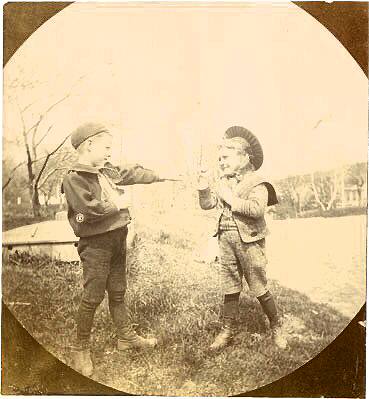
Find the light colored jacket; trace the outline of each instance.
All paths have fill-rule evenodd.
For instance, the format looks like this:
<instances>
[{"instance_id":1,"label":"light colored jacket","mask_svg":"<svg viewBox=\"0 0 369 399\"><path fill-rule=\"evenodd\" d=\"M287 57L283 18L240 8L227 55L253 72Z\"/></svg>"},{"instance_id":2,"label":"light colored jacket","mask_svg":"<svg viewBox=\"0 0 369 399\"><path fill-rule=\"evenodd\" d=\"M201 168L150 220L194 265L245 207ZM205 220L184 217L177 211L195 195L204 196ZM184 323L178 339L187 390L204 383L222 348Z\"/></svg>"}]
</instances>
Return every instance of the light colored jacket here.
<instances>
[{"instance_id":1,"label":"light colored jacket","mask_svg":"<svg viewBox=\"0 0 369 399\"><path fill-rule=\"evenodd\" d=\"M249 243L263 239L269 232L266 225L264 214L265 208L262 204L266 202L267 207L278 203L276 192L272 184L261 177L254 173L250 173L243 176L242 180L234 187L233 194L235 198L232 208L232 214L243 242ZM219 224L225 203L209 188L203 190L199 190L199 201L201 208L206 210L218 207L219 209L217 220L216 230L214 236L218 235L219 229ZM266 194L264 190L256 190L255 188L262 184L266 189ZM265 202L265 194L267 199Z\"/></svg>"}]
</instances>

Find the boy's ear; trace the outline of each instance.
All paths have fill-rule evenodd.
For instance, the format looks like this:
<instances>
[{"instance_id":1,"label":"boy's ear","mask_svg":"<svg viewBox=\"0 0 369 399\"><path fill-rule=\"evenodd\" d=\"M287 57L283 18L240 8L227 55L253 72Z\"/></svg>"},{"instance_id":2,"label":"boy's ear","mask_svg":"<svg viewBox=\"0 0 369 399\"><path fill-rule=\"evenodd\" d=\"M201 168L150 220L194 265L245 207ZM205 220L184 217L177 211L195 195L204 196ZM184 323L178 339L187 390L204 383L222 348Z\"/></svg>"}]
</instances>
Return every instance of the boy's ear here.
<instances>
[{"instance_id":1,"label":"boy's ear","mask_svg":"<svg viewBox=\"0 0 369 399\"><path fill-rule=\"evenodd\" d=\"M250 158L248 153L245 153L244 156L244 166L247 166L250 162Z\"/></svg>"}]
</instances>

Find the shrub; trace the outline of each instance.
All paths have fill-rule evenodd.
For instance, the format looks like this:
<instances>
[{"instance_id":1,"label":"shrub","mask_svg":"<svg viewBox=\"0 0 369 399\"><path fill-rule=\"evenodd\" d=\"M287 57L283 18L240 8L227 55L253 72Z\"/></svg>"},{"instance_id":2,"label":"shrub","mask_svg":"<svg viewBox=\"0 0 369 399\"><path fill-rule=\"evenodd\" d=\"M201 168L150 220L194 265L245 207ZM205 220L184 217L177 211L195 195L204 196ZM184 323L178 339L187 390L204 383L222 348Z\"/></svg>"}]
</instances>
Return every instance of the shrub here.
<instances>
[{"instance_id":1,"label":"shrub","mask_svg":"<svg viewBox=\"0 0 369 399\"><path fill-rule=\"evenodd\" d=\"M318 217L339 217L357 215L363 215L367 213L367 208L361 207L348 207L344 208L335 208L325 211L324 211L320 209L311 210L303 212L299 217L303 218Z\"/></svg>"}]
</instances>

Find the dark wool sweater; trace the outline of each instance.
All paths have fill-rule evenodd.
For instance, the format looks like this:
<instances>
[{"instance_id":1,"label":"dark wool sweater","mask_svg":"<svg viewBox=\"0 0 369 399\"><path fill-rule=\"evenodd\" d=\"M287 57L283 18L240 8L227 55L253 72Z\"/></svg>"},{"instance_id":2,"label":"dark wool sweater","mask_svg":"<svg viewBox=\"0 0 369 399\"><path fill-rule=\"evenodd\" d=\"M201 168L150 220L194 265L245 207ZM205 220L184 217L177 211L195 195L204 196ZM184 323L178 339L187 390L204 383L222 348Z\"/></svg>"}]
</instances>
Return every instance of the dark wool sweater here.
<instances>
[{"instance_id":1,"label":"dark wool sweater","mask_svg":"<svg viewBox=\"0 0 369 399\"><path fill-rule=\"evenodd\" d=\"M161 181L159 177L152 171L137 165L121 167L115 167L110 164L106 164L104 168L98 169L87 165L77 164L69 170L62 183L62 191L65 195L68 206L68 219L76 236L83 237L95 235L121 228L130 223L131 219L128 209L119 210L115 204L107 199L102 199L102 190L98 178L98 174L102 173L119 185L146 184Z\"/></svg>"}]
</instances>

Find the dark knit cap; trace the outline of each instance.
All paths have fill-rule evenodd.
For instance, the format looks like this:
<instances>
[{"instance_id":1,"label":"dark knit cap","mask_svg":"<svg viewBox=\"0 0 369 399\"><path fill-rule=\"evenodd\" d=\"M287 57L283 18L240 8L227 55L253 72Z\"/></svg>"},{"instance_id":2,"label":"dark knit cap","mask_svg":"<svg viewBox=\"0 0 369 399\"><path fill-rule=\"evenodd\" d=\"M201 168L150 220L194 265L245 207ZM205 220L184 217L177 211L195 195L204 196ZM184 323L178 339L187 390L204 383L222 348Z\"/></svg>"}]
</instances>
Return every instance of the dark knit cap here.
<instances>
[{"instance_id":1,"label":"dark knit cap","mask_svg":"<svg viewBox=\"0 0 369 399\"><path fill-rule=\"evenodd\" d=\"M87 123L82 125L72 132L71 137L71 142L72 146L76 149L87 139L91 137L104 132L109 133L109 131L104 125L97 123Z\"/></svg>"},{"instance_id":2,"label":"dark knit cap","mask_svg":"<svg viewBox=\"0 0 369 399\"><path fill-rule=\"evenodd\" d=\"M246 140L250 147L252 158L252 163L256 170L260 168L263 162L263 151L260 143L256 136L247 129L243 127L239 126L234 126L227 129L225 133L224 137L228 139L236 137L241 137Z\"/></svg>"}]
</instances>

